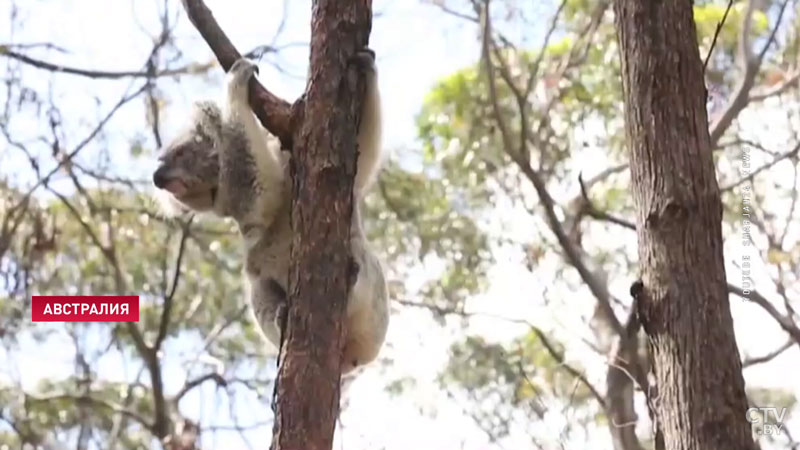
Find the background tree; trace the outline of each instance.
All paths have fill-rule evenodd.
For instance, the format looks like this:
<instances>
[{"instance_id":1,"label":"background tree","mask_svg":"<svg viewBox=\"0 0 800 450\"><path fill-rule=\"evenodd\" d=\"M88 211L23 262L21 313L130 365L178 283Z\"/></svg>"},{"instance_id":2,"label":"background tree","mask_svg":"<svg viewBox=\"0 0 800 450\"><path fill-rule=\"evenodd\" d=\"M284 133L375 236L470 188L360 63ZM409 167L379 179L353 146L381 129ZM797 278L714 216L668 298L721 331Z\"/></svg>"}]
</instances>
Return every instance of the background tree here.
<instances>
[{"instance_id":1,"label":"background tree","mask_svg":"<svg viewBox=\"0 0 800 450\"><path fill-rule=\"evenodd\" d=\"M722 206L712 156L704 98L703 66L696 44L696 33L690 4L643 2L617 0L614 5L621 53L627 141L630 151L631 185L636 213L640 268L644 286L636 286L636 315L647 335L655 384L647 394L656 422L656 448L682 449L699 448L754 449L751 433L745 414L748 408L738 349L736 345L726 286L721 233ZM703 401L694 400L700 394Z\"/></svg>"}]
</instances>

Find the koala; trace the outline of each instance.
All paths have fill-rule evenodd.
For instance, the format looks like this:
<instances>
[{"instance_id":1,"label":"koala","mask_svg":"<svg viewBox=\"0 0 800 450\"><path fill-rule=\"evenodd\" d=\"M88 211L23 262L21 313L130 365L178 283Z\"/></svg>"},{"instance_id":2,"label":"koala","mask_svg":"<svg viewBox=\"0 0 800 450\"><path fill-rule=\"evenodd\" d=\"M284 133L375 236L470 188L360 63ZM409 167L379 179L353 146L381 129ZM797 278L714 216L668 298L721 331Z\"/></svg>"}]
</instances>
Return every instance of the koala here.
<instances>
[{"instance_id":1,"label":"koala","mask_svg":"<svg viewBox=\"0 0 800 450\"><path fill-rule=\"evenodd\" d=\"M234 219L242 236L245 250L244 267L245 291L252 315L267 340L279 348L286 312L288 275L291 240L289 154L281 151L278 144L257 121L248 103L248 85L251 77L258 73L258 67L244 58L234 63L228 74L226 100L223 109L212 102L199 102L194 105L189 127L162 149L159 166L153 175L153 181L165 204L168 213L203 212ZM347 302L342 374L346 374L376 358L385 338L389 319L388 290L381 261L370 248L363 229L360 203L381 167L381 109L374 55L370 49L364 49L352 60L366 75L367 89L357 136L359 153L354 184L354 205L351 226L351 251L359 270Z\"/></svg>"}]
</instances>

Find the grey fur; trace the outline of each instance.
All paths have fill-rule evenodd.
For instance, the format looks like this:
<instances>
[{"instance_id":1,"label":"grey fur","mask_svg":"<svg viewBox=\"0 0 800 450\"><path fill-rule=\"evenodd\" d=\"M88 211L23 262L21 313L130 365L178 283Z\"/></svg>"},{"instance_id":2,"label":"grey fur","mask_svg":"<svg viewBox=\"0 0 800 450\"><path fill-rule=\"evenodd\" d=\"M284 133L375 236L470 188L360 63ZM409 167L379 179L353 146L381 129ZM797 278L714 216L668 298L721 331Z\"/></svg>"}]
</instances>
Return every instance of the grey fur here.
<instances>
[{"instance_id":1,"label":"grey fur","mask_svg":"<svg viewBox=\"0 0 800 450\"><path fill-rule=\"evenodd\" d=\"M197 103L190 128L164 149L161 166L153 176L158 189L168 193L169 201L180 210L209 211L220 217L231 217L237 222L245 244L244 279L247 298L251 305L251 313L269 342L278 347L281 321L278 311L285 311L291 232L289 209L290 196L288 166L288 154L280 151L277 141L269 136L256 120L248 104L248 83L256 69L248 60L239 59L230 70L227 86L227 103L224 111L209 102ZM358 137L359 155L354 190L354 209L351 230L351 249L359 270L348 301L346 325L347 335L343 358L343 374L375 359L385 338L389 320L388 291L381 262L370 249L363 230L360 203L380 168L381 157L380 140L381 131L380 99L373 53L365 49L354 60L367 76L368 86Z\"/></svg>"}]
</instances>

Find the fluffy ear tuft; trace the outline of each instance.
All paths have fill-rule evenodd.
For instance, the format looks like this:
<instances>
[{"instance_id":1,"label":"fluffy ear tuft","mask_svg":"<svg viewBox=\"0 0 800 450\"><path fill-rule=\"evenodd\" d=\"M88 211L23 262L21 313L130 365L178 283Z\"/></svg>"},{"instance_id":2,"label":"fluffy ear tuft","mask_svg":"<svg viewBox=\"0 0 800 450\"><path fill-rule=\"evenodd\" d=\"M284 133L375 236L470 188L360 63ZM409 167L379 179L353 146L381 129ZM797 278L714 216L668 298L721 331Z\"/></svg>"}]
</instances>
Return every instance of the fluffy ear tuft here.
<instances>
[{"instance_id":1,"label":"fluffy ear tuft","mask_svg":"<svg viewBox=\"0 0 800 450\"><path fill-rule=\"evenodd\" d=\"M221 123L221 111L218 105L214 101L209 100L195 102L192 106L191 111L192 123L200 123L200 121L207 121L210 119L217 123Z\"/></svg>"}]
</instances>

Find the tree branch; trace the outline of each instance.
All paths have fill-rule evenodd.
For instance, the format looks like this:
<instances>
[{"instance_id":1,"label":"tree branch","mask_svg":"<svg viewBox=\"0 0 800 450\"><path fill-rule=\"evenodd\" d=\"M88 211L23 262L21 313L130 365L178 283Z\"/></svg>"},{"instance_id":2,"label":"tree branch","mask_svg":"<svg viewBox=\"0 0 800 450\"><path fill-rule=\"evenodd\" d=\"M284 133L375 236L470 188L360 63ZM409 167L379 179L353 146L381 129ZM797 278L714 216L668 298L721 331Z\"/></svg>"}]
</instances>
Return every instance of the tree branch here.
<instances>
[{"instance_id":1,"label":"tree branch","mask_svg":"<svg viewBox=\"0 0 800 450\"><path fill-rule=\"evenodd\" d=\"M792 75L788 76L783 82L765 91L751 95L749 101L754 102L762 101L772 97L781 95L790 89L797 86L800 79L800 72L797 72Z\"/></svg>"},{"instance_id":2,"label":"tree branch","mask_svg":"<svg viewBox=\"0 0 800 450\"><path fill-rule=\"evenodd\" d=\"M800 142L798 142L792 150L775 156L773 160L752 171L746 176L728 185L721 187L719 191L724 192L729 191L737 187L746 182L752 182L755 178L758 175L762 172L768 170L783 160L797 156L800 151Z\"/></svg>"},{"instance_id":3,"label":"tree branch","mask_svg":"<svg viewBox=\"0 0 800 450\"><path fill-rule=\"evenodd\" d=\"M794 345L795 343L791 338L789 340L776 349L762 356L754 357L749 357L743 360L742 365L743 368L749 367L755 365L765 363L771 361L775 358Z\"/></svg>"},{"instance_id":4,"label":"tree branch","mask_svg":"<svg viewBox=\"0 0 800 450\"><path fill-rule=\"evenodd\" d=\"M631 230L636 230L635 224L626 220L618 218L608 213L597 208L590 199L587 188L581 174L578 178L581 190L581 194L587 206L587 213L589 216L598 220L602 220L607 221Z\"/></svg>"},{"instance_id":5,"label":"tree branch","mask_svg":"<svg viewBox=\"0 0 800 450\"><path fill-rule=\"evenodd\" d=\"M586 386L604 410L607 408L606 401L602 394L601 395L597 389L586 377L582 372L567 363L563 353L559 351L543 330L525 319L505 317L491 313L483 312L464 311L455 309L451 307L442 307L408 300L396 299L393 302L406 306L426 309L440 315L455 315L466 318L475 317L484 317L528 326L533 333L537 335L545 348L553 359L568 373L573 377Z\"/></svg>"},{"instance_id":6,"label":"tree branch","mask_svg":"<svg viewBox=\"0 0 800 450\"><path fill-rule=\"evenodd\" d=\"M780 313L771 302L758 292L752 290L747 294L739 287L729 284L727 286L728 292L738 296L743 299L748 300L758 305L768 313L792 338L800 346L800 329L793 323L791 319Z\"/></svg>"},{"instance_id":7,"label":"tree branch","mask_svg":"<svg viewBox=\"0 0 800 450\"><path fill-rule=\"evenodd\" d=\"M729 0L729 1L721 21L717 24L709 50L703 63L703 71L705 72L710 58L712 54L716 44L717 40L722 28L725 23L733 4L733 0Z\"/></svg>"},{"instance_id":8,"label":"tree branch","mask_svg":"<svg viewBox=\"0 0 800 450\"><path fill-rule=\"evenodd\" d=\"M111 71L82 69L56 64L41 60L19 53L4 48L0 45L0 55L14 59L36 68L52 72L62 73L86 77L94 79L146 78L154 78L181 75L200 72L207 70L209 65L187 65L181 68L158 71Z\"/></svg>"},{"instance_id":9,"label":"tree branch","mask_svg":"<svg viewBox=\"0 0 800 450\"><path fill-rule=\"evenodd\" d=\"M186 241L190 234L190 227L193 216L182 226L182 233L176 260L172 284L169 294L165 296L158 332L157 336L152 347L154 351L158 352L167 334L169 325L174 297L180 279L181 267L184 254Z\"/></svg>"},{"instance_id":10,"label":"tree branch","mask_svg":"<svg viewBox=\"0 0 800 450\"><path fill-rule=\"evenodd\" d=\"M743 109L749 104L751 91L767 50L773 43L789 0L784 0L779 12L776 22L767 41L761 51L754 58L750 46L749 33L751 28L754 0L750 0L744 14L744 23L740 38L740 57L743 61L744 73L738 84L734 94L723 112L713 123L710 128L711 148L715 148L718 141Z\"/></svg>"},{"instance_id":11,"label":"tree branch","mask_svg":"<svg viewBox=\"0 0 800 450\"><path fill-rule=\"evenodd\" d=\"M205 382L211 380L215 381L218 386L227 386L227 382L224 377L217 373L209 373L192 380L188 380L175 396L173 398L174 405L177 405L184 396L193 389Z\"/></svg>"},{"instance_id":12,"label":"tree branch","mask_svg":"<svg viewBox=\"0 0 800 450\"><path fill-rule=\"evenodd\" d=\"M273 94L254 78L250 82L249 98L251 107L264 127L279 139L284 149L291 149L293 144L294 123L299 120L297 116L302 109L289 103ZM241 55L217 23L212 13L202 0L182 0L184 8L190 20L209 46L224 70L227 72L231 66Z\"/></svg>"},{"instance_id":13,"label":"tree branch","mask_svg":"<svg viewBox=\"0 0 800 450\"><path fill-rule=\"evenodd\" d=\"M76 404L88 403L98 407L104 408L115 414L119 414L132 419L139 423L146 429L152 431L152 424L145 419L142 415L137 412L120 406L107 401L89 396L66 394L58 394L39 397L25 393L27 399L33 402L40 403L53 402L58 401L67 400Z\"/></svg>"},{"instance_id":14,"label":"tree branch","mask_svg":"<svg viewBox=\"0 0 800 450\"><path fill-rule=\"evenodd\" d=\"M500 132L505 151L531 183L536 191L544 210L546 222L566 255L566 259L577 271L597 300L605 318L613 330L620 335L622 331L622 326L614 313L610 303L610 296L607 285L600 280L596 273L590 270L583 260L579 249L571 242L555 212L555 201L550 194L542 177L531 165L522 151L515 150L510 131L507 126L501 110L497 91L495 69L491 59L491 30L488 3L481 15L482 25L482 38L483 54L482 58L486 75L490 100L493 110L494 120ZM512 88L512 79L505 82ZM527 127L526 123L523 128Z\"/></svg>"}]
</instances>

